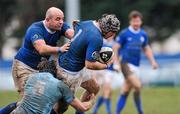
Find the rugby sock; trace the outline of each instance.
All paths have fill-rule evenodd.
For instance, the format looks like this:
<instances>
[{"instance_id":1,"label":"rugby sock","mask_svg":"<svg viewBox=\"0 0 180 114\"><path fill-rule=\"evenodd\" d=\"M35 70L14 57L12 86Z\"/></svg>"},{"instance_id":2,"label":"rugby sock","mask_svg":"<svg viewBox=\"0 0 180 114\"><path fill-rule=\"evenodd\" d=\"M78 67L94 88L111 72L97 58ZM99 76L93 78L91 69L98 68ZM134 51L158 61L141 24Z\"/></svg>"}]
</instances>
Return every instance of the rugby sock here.
<instances>
[{"instance_id":1,"label":"rugby sock","mask_svg":"<svg viewBox=\"0 0 180 114\"><path fill-rule=\"evenodd\" d=\"M111 114L111 100L108 98L104 99L104 101L106 106L106 110L107 114Z\"/></svg>"},{"instance_id":2,"label":"rugby sock","mask_svg":"<svg viewBox=\"0 0 180 114\"><path fill-rule=\"evenodd\" d=\"M134 92L133 96L136 107L137 110L139 114L143 114L142 106L140 93L138 92Z\"/></svg>"},{"instance_id":3,"label":"rugby sock","mask_svg":"<svg viewBox=\"0 0 180 114\"><path fill-rule=\"evenodd\" d=\"M79 112L77 110L75 114L85 114L85 112Z\"/></svg>"},{"instance_id":4,"label":"rugby sock","mask_svg":"<svg viewBox=\"0 0 180 114\"><path fill-rule=\"evenodd\" d=\"M116 110L116 114L120 114L120 113L124 107L126 103L127 97L129 95L125 94L126 95L123 94L121 95L120 95L118 100Z\"/></svg>"},{"instance_id":5,"label":"rugby sock","mask_svg":"<svg viewBox=\"0 0 180 114\"><path fill-rule=\"evenodd\" d=\"M101 96L99 96L96 104L93 111L93 114L96 114L99 108L103 103L104 102L104 98Z\"/></svg>"},{"instance_id":6,"label":"rugby sock","mask_svg":"<svg viewBox=\"0 0 180 114\"><path fill-rule=\"evenodd\" d=\"M13 103L12 103L2 108L1 107L0 114L10 114L16 107L16 102L15 102Z\"/></svg>"}]
</instances>

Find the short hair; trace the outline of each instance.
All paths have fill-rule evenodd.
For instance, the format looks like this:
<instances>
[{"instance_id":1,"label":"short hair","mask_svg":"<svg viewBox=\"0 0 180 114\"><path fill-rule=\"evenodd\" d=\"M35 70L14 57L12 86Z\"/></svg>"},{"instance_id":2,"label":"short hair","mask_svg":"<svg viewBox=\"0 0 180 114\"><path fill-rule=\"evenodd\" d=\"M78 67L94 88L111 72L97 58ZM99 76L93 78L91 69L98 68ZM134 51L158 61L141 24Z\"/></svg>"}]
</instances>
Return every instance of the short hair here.
<instances>
[{"instance_id":1,"label":"short hair","mask_svg":"<svg viewBox=\"0 0 180 114\"><path fill-rule=\"evenodd\" d=\"M134 18L138 17L141 18L142 21L143 17L142 13L141 13L138 11L136 10L134 10L130 12L128 17L130 21L133 17Z\"/></svg>"},{"instance_id":2,"label":"short hair","mask_svg":"<svg viewBox=\"0 0 180 114\"><path fill-rule=\"evenodd\" d=\"M38 65L37 67L40 73L41 72L47 72L51 73L55 78L57 74L57 70L56 65L54 60L49 61L45 58L44 58L42 59L41 60L41 61Z\"/></svg>"}]
</instances>

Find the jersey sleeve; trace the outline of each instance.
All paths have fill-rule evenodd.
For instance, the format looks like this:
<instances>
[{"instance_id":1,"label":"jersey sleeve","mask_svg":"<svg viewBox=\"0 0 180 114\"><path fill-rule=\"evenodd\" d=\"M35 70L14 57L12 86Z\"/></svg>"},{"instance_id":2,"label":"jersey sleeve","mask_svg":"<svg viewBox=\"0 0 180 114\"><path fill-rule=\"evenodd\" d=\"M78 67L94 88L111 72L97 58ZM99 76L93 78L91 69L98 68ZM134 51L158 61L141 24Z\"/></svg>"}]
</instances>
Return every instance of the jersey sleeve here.
<instances>
[{"instance_id":1,"label":"jersey sleeve","mask_svg":"<svg viewBox=\"0 0 180 114\"><path fill-rule=\"evenodd\" d=\"M144 35L144 41L142 47L143 47L147 46L149 42L148 43L148 38L147 33L144 33L143 37Z\"/></svg>"},{"instance_id":2,"label":"jersey sleeve","mask_svg":"<svg viewBox=\"0 0 180 114\"><path fill-rule=\"evenodd\" d=\"M61 30L63 35L65 35L65 33L69 28L70 30L70 26L65 22L64 22Z\"/></svg>"},{"instance_id":3,"label":"jersey sleeve","mask_svg":"<svg viewBox=\"0 0 180 114\"><path fill-rule=\"evenodd\" d=\"M71 103L72 102L74 98L74 94L73 93L67 85L66 85L62 82L60 83L62 83L60 88L63 88L62 93L63 98L67 103Z\"/></svg>"},{"instance_id":4,"label":"jersey sleeve","mask_svg":"<svg viewBox=\"0 0 180 114\"><path fill-rule=\"evenodd\" d=\"M122 46L125 42L124 31L123 31L121 32L120 32L116 38L116 42Z\"/></svg>"},{"instance_id":5,"label":"jersey sleeve","mask_svg":"<svg viewBox=\"0 0 180 114\"><path fill-rule=\"evenodd\" d=\"M43 32L37 28L33 28L35 29L32 29L28 32L30 32L30 39L33 44L36 40L43 39L44 39L43 34L42 36Z\"/></svg>"},{"instance_id":6,"label":"jersey sleeve","mask_svg":"<svg viewBox=\"0 0 180 114\"><path fill-rule=\"evenodd\" d=\"M96 59L95 55L99 52L103 44L103 40L101 38L95 37L93 38L89 38L92 39L88 42L88 46L86 52L86 60L94 62L96 61Z\"/></svg>"}]
</instances>

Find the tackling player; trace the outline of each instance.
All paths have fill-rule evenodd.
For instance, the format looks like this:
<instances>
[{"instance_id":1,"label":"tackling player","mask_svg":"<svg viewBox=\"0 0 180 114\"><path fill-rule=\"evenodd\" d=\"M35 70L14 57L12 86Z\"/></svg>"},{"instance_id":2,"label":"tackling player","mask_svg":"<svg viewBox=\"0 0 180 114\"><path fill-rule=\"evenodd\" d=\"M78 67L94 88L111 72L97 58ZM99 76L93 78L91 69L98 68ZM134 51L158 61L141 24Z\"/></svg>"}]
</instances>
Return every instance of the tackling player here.
<instances>
[{"instance_id":1,"label":"tackling player","mask_svg":"<svg viewBox=\"0 0 180 114\"><path fill-rule=\"evenodd\" d=\"M85 102L82 102L75 98L72 92L66 84L65 84L60 80L56 79L56 75L57 71L56 66L54 61L49 61L45 59L38 65L39 73L35 73L31 75L27 81L27 82L24 89L24 95L19 105L11 114L50 114L54 104L60 99L65 101L71 105L76 109L80 110L81 111L86 111L92 107L92 103L94 102L95 98L94 94L91 95L89 101Z\"/></svg>"},{"instance_id":2,"label":"tackling player","mask_svg":"<svg viewBox=\"0 0 180 114\"><path fill-rule=\"evenodd\" d=\"M147 34L141 27L142 23L142 19L143 17L141 13L137 11L132 11L129 15L129 20L130 26L120 32L117 38L117 40L119 44L117 45L116 46L116 53L121 49L122 62L121 63L122 72L125 78L125 81L122 87L121 94L119 97L117 104L116 113L116 114L120 114L125 105L127 97L128 97L130 91L133 89L135 90L133 96L137 110L139 114L143 114L142 106L141 101L140 95L141 93L141 88L142 86L140 81L138 77L139 75L139 68L140 62L141 50L143 50L145 54L150 61L154 70L155 69L159 66L158 65L153 56L152 50L151 49L148 43L148 38Z\"/></svg>"}]
</instances>

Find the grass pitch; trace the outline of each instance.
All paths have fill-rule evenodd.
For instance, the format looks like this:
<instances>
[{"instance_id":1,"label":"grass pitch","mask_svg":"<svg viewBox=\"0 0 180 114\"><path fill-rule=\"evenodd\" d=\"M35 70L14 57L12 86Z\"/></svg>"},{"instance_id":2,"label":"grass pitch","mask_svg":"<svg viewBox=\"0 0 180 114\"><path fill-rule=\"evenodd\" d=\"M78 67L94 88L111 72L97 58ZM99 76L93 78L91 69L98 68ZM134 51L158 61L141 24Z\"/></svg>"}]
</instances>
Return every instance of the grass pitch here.
<instances>
[{"instance_id":1,"label":"grass pitch","mask_svg":"<svg viewBox=\"0 0 180 114\"><path fill-rule=\"evenodd\" d=\"M142 97L143 107L145 114L180 114L180 87L158 87L154 88L144 88L142 92ZM12 91L0 91L0 107L4 106L14 101L16 101L18 100L18 96L16 92ZM136 110L134 106L134 103L132 99L132 93L128 98L126 106L122 113L123 114L137 114ZM114 90L112 96L112 110L113 114L115 112L116 104L119 94L119 90L117 89L118 90ZM105 110L105 106L104 105L100 108L99 113L100 114L106 114ZM74 114L74 108L73 110L70 106L69 109L65 114ZM80 96L81 92L78 92L77 96ZM87 114L88 114L91 112L89 111Z\"/></svg>"}]
</instances>

